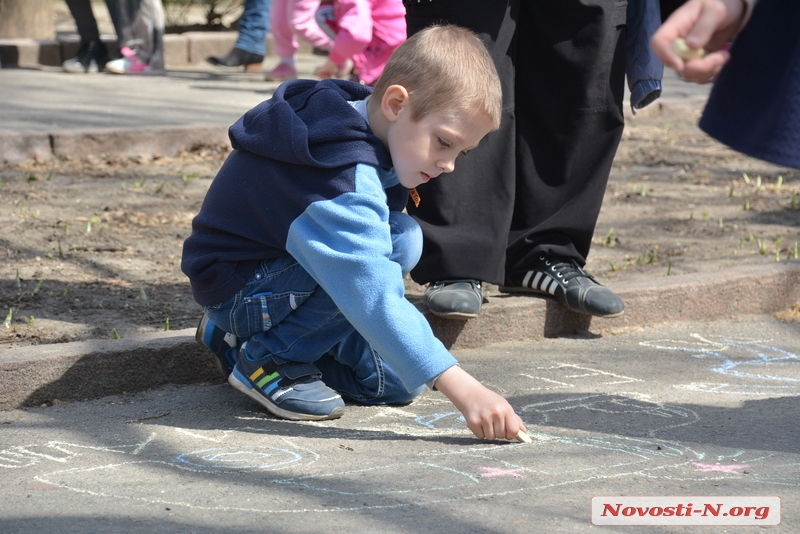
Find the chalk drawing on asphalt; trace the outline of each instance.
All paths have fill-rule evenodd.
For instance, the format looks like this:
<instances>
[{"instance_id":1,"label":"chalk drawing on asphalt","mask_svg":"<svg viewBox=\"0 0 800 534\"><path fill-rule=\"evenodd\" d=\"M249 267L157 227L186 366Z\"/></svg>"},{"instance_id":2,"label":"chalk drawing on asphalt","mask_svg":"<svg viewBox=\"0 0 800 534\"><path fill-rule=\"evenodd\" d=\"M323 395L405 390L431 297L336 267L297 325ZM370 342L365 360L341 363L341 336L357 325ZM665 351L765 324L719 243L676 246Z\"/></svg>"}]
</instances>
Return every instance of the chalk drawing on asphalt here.
<instances>
[{"instance_id":1,"label":"chalk drawing on asphalt","mask_svg":"<svg viewBox=\"0 0 800 534\"><path fill-rule=\"evenodd\" d=\"M640 345L658 349L689 353L696 358L704 359L711 373L727 377L728 381L720 382L706 381L677 384L673 387L694 392L762 396L791 396L800 395L800 357L796 353L773 346L768 340L722 337L709 338L696 334L691 334L689 340L670 340L666 339L640 342Z\"/></svg>"},{"instance_id":2,"label":"chalk drawing on asphalt","mask_svg":"<svg viewBox=\"0 0 800 534\"><path fill-rule=\"evenodd\" d=\"M207 449L180 454L176 457L177 461L196 467L222 469L273 469L293 464L302 460L302 455L296 452L281 448L263 446L259 447L222 447Z\"/></svg>"},{"instance_id":3,"label":"chalk drawing on asphalt","mask_svg":"<svg viewBox=\"0 0 800 534\"><path fill-rule=\"evenodd\" d=\"M532 382L531 386L524 388L529 391L545 391L563 389L574 389L579 388L586 383L605 386L626 384L645 381L640 379L581 365L562 363L557 363L553 365L533 368L533 372L522 373L521 375L527 378Z\"/></svg>"},{"instance_id":4,"label":"chalk drawing on asphalt","mask_svg":"<svg viewBox=\"0 0 800 534\"><path fill-rule=\"evenodd\" d=\"M87 495L207 510L255 511L266 514L315 512L324 513L381 508L394 508L534 492L546 488L633 477L673 480L737 480L746 475L751 482L789 486L800 486L800 465L768 456L751 458L741 451L712 454L659 438L672 429L698 423L698 413L682 406L649 402L646 393L619 393L619 386L647 384L644 380L588 367L561 363L534 368L520 375L528 379L531 391L547 394L550 389L562 397L525 404L518 410L528 426L550 425L530 432L534 444L488 444L473 447L443 446L439 441L420 441L419 461L383 462L358 469L336 470L336 456L324 445L326 428L370 439L378 436L431 437L470 437L462 416L437 398L399 408L387 407L365 410L358 421L323 423L303 425L318 428L320 440L284 438L285 426L276 427L271 417L253 412L234 417L242 424L223 430L207 431L159 426L158 436L153 432L128 445L106 448L58 442L37 446L10 447L0 452L0 468L28 468L36 471L34 480ZM693 338L686 342L660 340L641 344L654 348L685 351L709 362L709 372L731 377L730 384L742 389L742 382L755 382L752 388L800 387L800 370L796 354L770 346L769 341ZM593 434L584 422L603 416L605 429L629 425L646 437L630 437L622 430ZM301 508L295 500L298 491L315 493L327 504ZM184 446L188 438L196 440L196 448L165 457L173 438ZM612 386L616 394L578 393L589 386ZM593 461L565 465L563 457L589 455ZM248 500L240 498L241 492L226 491L234 481L238 487L253 489ZM95 450L91 464L82 459L82 450ZM396 474L393 485L387 489L386 480ZM142 480L140 485L125 484L132 479ZM96 472L110 476L86 476Z\"/></svg>"},{"instance_id":5,"label":"chalk drawing on asphalt","mask_svg":"<svg viewBox=\"0 0 800 534\"><path fill-rule=\"evenodd\" d=\"M681 406L648 402L623 396L603 394L584 394L556 400L536 402L520 407L526 424L559 426L569 428L575 426L579 428L586 426L585 422L603 416L606 423L615 418L640 430L646 430L649 436L654 436L665 431L693 424L701 420L695 411Z\"/></svg>"},{"instance_id":6,"label":"chalk drawing on asphalt","mask_svg":"<svg viewBox=\"0 0 800 534\"><path fill-rule=\"evenodd\" d=\"M112 448L51 441L38 449L29 445L18 449L37 452L34 481L88 496L204 510L237 511L276 514L312 512L327 513L378 508L395 508L517 494L536 495L536 491L547 488L637 476L661 479L707 480L712 477L729 478L743 475L723 471L699 472L694 464L714 463L706 454L670 441L617 435L591 435L585 431L573 436L532 430L533 445L488 443L477 447L442 447L440 442L420 442L419 461L386 462L351 470L335 470L340 449L332 447L323 430L319 440L286 437L234 427L217 431L191 431L205 437L226 436L225 445L208 447L209 439L197 439L198 448L169 457L164 455L178 444L185 446L190 435L175 428L159 426L158 431ZM751 465L762 460L736 451L713 456L719 461ZM760 482L786 485L794 483L785 469L761 474ZM647 412L665 420L680 416L663 405ZM320 496L302 501L324 503L309 507L297 505L297 491ZM550 410L554 416L569 412L564 405L545 404L534 408ZM592 457L591 466L584 462L564 466L563 457ZM614 409L630 415L630 406L611 402ZM572 406L580 411L590 399L582 398ZM412 407L404 407L408 417L421 415ZM232 483L238 491L229 491Z\"/></svg>"}]
</instances>

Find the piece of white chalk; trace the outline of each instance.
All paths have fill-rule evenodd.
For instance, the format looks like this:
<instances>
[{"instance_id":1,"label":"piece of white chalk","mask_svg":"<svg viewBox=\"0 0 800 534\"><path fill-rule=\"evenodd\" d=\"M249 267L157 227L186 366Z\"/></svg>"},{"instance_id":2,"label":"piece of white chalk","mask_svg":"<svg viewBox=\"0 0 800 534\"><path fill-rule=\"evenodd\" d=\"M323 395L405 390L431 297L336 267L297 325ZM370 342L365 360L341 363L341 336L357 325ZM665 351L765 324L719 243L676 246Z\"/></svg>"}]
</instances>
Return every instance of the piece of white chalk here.
<instances>
[{"instance_id":1,"label":"piece of white chalk","mask_svg":"<svg viewBox=\"0 0 800 534\"><path fill-rule=\"evenodd\" d=\"M703 48L695 49L689 47L683 38L677 38L673 44L673 49L674 53L683 59L688 60L698 59L706 54Z\"/></svg>"},{"instance_id":2,"label":"piece of white chalk","mask_svg":"<svg viewBox=\"0 0 800 534\"><path fill-rule=\"evenodd\" d=\"M520 442L525 443L532 443L531 439L526 432L520 430L518 434L515 439Z\"/></svg>"}]
</instances>

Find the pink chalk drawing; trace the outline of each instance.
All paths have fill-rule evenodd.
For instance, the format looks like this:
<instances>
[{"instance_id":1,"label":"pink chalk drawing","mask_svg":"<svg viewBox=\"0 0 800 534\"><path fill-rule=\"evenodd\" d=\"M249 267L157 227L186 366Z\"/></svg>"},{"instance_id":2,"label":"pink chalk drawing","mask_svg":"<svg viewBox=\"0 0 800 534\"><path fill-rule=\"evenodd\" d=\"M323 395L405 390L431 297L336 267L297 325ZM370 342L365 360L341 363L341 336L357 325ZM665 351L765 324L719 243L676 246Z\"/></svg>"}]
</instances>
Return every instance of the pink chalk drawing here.
<instances>
[{"instance_id":1,"label":"pink chalk drawing","mask_svg":"<svg viewBox=\"0 0 800 534\"><path fill-rule=\"evenodd\" d=\"M738 474L737 470L746 468L751 467L747 464L730 465L708 464L696 462L691 463L698 471L705 472L722 472L727 473Z\"/></svg>"},{"instance_id":2,"label":"pink chalk drawing","mask_svg":"<svg viewBox=\"0 0 800 534\"><path fill-rule=\"evenodd\" d=\"M484 478L495 477L509 477L522 478L524 470L522 468L512 469L504 469L488 467L477 467L481 472L480 476Z\"/></svg>"}]
</instances>

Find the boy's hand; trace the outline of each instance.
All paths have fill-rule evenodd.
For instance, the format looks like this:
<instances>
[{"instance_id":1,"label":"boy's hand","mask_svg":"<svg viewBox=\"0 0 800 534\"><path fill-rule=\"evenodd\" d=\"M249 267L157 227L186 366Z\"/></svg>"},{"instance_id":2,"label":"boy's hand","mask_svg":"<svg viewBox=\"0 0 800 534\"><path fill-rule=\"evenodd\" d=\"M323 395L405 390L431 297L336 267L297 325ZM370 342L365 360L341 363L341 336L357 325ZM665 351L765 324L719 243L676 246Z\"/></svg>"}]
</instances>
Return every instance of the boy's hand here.
<instances>
[{"instance_id":1,"label":"boy's hand","mask_svg":"<svg viewBox=\"0 0 800 534\"><path fill-rule=\"evenodd\" d=\"M514 440L521 430L527 431L521 419L514 411L510 404L501 396L485 387L465 371L458 366L453 366L444 372L435 382L435 387L451 400L456 407L464 416L471 431L479 438L490 440L497 439L503 439Z\"/></svg>"}]
</instances>

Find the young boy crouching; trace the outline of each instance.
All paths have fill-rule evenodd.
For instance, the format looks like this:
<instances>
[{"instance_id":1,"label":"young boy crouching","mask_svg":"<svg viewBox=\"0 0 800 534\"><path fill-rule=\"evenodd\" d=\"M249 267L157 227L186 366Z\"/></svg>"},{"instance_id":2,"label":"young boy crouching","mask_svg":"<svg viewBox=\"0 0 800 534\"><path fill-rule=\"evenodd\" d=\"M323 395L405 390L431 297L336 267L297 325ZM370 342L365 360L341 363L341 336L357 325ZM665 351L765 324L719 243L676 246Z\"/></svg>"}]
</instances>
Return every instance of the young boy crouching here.
<instances>
[{"instance_id":1,"label":"young boy crouching","mask_svg":"<svg viewBox=\"0 0 800 534\"><path fill-rule=\"evenodd\" d=\"M334 419L344 414L343 396L367 404L408 403L427 385L445 394L465 417L468 426L479 439L514 438L524 426L507 401L468 375L433 334L425 317L404 297L404 277L420 258L422 242L421 228L403 212L410 189L453 170L457 157L476 147L482 137L499 126L502 102L500 83L486 48L472 32L452 25L432 27L414 35L395 51L374 89L341 80L296 80L281 85L272 97L247 113L230 128L233 150L212 183L183 249L182 270L190 278L194 299L205 308L196 339L217 355L230 383L280 417L298 420Z\"/></svg>"}]
</instances>

